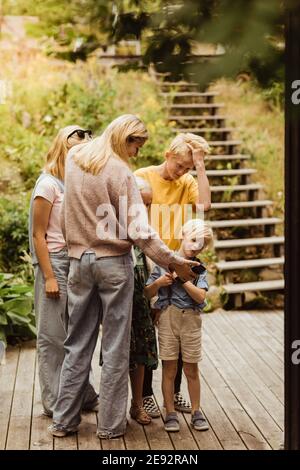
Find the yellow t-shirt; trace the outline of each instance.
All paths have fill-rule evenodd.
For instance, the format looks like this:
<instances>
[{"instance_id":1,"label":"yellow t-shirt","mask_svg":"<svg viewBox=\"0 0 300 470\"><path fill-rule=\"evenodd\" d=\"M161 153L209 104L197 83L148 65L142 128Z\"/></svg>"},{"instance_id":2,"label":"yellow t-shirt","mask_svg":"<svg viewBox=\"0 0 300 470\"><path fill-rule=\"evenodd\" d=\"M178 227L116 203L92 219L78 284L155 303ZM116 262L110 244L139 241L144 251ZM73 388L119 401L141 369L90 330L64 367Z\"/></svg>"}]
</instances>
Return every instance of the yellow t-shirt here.
<instances>
[{"instance_id":1,"label":"yellow t-shirt","mask_svg":"<svg viewBox=\"0 0 300 470\"><path fill-rule=\"evenodd\" d=\"M146 168L142 168L135 171L136 175L146 180L151 186L153 193L152 205L149 214L150 224L159 234L162 239L171 250L178 250L181 244L180 231L183 224L185 222L193 216L193 211L198 198L198 184L192 175L188 173L176 180L167 180L161 177L158 172L156 166L151 166Z\"/></svg>"}]
</instances>

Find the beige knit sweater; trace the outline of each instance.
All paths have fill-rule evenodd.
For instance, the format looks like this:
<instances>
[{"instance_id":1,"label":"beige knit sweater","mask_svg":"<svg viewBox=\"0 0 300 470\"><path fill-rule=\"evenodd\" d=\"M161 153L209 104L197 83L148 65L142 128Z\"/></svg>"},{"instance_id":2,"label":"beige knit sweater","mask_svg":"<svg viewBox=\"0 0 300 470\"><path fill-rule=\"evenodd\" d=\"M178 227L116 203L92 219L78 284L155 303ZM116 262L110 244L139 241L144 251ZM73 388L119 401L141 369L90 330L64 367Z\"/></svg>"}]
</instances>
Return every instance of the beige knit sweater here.
<instances>
[{"instance_id":1,"label":"beige knit sweater","mask_svg":"<svg viewBox=\"0 0 300 470\"><path fill-rule=\"evenodd\" d=\"M73 160L74 153L70 152L67 157L65 173L65 193L61 216L62 227L68 249L69 256L79 259L85 250L89 249L95 251L97 257L117 256L129 253L133 244L137 245L148 257L161 266L167 268L170 263L175 263L183 264L183 259L170 250L160 239L158 235L148 224L147 213L143 203L132 172L124 162L116 158L111 157L98 176L83 172Z\"/></svg>"}]
</instances>

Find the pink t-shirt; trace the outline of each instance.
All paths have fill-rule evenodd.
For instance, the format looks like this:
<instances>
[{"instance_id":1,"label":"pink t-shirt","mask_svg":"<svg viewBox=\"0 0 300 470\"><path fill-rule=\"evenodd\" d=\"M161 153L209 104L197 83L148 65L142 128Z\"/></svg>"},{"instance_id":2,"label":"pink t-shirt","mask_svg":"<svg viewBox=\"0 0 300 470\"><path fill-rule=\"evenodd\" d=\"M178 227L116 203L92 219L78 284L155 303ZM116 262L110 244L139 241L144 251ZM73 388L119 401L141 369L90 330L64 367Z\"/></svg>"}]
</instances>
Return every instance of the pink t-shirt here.
<instances>
[{"instance_id":1,"label":"pink t-shirt","mask_svg":"<svg viewBox=\"0 0 300 470\"><path fill-rule=\"evenodd\" d=\"M48 226L46 234L46 239L47 245L49 252L57 252L66 246L66 243L63 236L60 221L60 214L62 206L64 195L59 186L51 177L44 177L38 184L35 190L34 199L39 196L44 198L52 204L52 208L50 213Z\"/></svg>"}]
</instances>

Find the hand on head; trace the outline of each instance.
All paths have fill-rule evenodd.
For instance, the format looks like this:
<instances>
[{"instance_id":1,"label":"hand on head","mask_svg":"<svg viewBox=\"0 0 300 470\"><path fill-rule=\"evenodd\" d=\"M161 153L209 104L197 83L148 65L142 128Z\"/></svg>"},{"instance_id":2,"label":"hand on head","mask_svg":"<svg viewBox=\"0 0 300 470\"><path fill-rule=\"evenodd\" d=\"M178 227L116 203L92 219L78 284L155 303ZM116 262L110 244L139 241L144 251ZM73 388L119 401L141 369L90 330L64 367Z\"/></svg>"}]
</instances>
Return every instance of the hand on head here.
<instances>
[{"instance_id":1,"label":"hand on head","mask_svg":"<svg viewBox=\"0 0 300 470\"><path fill-rule=\"evenodd\" d=\"M199 148L195 148L190 144L187 143L188 148L191 150L193 161L194 165L196 166L197 163L204 162L204 158L206 153L204 150L204 149Z\"/></svg>"}]
</instances>

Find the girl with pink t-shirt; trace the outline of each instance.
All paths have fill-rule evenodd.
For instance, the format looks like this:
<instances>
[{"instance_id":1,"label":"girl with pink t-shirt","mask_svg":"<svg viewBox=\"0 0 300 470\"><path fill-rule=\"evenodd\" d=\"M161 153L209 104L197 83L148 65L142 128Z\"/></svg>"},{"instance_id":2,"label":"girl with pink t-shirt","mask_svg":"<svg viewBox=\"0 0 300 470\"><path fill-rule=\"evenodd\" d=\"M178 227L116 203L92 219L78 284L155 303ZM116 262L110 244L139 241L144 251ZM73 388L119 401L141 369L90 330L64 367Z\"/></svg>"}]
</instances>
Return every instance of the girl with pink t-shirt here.
<instances>
[{"instance_id":1,"label":"girl with pink t-shirt","mask_svg":"<svg viewBox=\"0 0 300 470\"><path fill-rule=\"evenodd\" d=\"M59 131L47 155L45 168L37 181L31 199L29 221L29 238L30 248L35 275L35 308L37 327L37 346L39 377L44 414L52 416L53 408L57 398L59 386L61 367L64 357L64 343L67 333L67 281L70 263L60 223L60 213L64 196L64 175L66 155L71 147L91 139L91 131L82 129L78 126L67 126ZM97 405L98 396L91 384L89 384L86 392L85 407L91 409Z\"/></svg>"}]
</instances>

